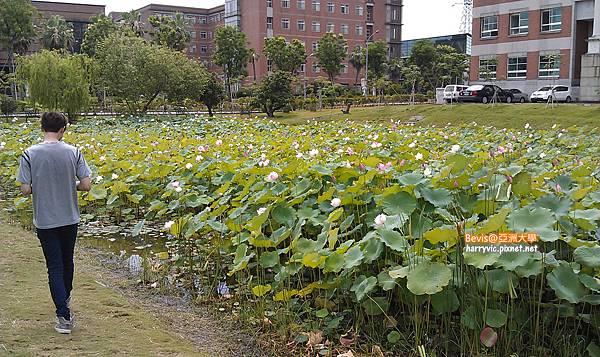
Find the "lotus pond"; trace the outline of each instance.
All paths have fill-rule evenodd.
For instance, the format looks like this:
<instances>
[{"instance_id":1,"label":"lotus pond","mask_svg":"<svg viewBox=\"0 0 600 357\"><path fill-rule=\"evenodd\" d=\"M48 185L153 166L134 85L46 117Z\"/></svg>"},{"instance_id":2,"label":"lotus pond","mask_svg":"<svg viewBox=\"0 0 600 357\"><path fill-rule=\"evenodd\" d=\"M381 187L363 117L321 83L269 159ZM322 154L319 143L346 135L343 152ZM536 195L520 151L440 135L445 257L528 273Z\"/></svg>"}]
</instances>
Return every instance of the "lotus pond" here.
<instances>
[{"instance_id":1,"label":"lotus pond","mask_svg":"<svg viewBox=\"0 0 600 357\"><path fill-rule=\"evenodd\" d=\"M476 126L408 127L394 123L316 122L290 126L260 119L185 117L153 118L118 118L106 119L89 118L69 127L64 140L80 147L93 171L93 190L80 196L84 225L123 227L123 236L156 243L150 258L154 281L161 287L173 271L200 296L228 297L242 304L241 314L248 323L291 342L287 348L326 356L348 350L397 355L434 356L596 356L600 355L600 133L596 130L549 124L545 131L525 127L515 130ZM13 183L21 151L41 139L38 124L16 123L1 124L0 173L5 190L17 191ZM465 253L464 234L487 234L500 232L537 233L537 253ZM30 204L28 198L15 198L16 208L25 213ZM165 246L156 227L168 238Z\"/></svg>"}]
</instances>

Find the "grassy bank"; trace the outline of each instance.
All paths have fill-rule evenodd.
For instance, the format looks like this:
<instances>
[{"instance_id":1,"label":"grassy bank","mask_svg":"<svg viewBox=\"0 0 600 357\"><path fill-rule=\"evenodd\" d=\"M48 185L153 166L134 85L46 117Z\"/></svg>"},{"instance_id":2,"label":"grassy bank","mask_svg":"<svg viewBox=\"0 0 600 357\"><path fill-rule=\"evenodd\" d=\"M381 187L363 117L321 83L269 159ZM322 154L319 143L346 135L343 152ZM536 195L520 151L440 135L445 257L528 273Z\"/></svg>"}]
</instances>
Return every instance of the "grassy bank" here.
<instances>
[{"instance_id":1,"label":"grassy bank","mask_svg":"<svg viewBox=\"0 0 600 357\"><path fill-rule=\"evenodd\" d=\"M321 120L342 120L347 118L359 121L388 121L392 120L406 122L416 117L423 117L417 125L444 125L449 122L455 124L467 124L473 122L483 125L492 125L497 127L520 128L527 123L534 127L541 128L557 123L564 127L575 125L582 126L600 127L600 105L566 104L560 104L552 109L546 109L544 104L499 104L493 107L489 105L467 104L457 105L434 105L398 106L363 107L351 108L351 113L347 116L338 109L325 109L317 112L305 111L298 111L285 114L279 113L275 118L283 123L297 124L313 118Z\"/></svg>"},{"instance_id":2,"label":"grassy bank","mask_svg":"<svg viewBox=\"0 0 600 357\"><path fill-rule=\"evenodd\" d=\"M89 267L90 263L78 257L76 264L77 271L74 294L74 308L78 321L78 326L71 335L59 335L53 330L54 310L47 284L47 278L43 256L36 237L32 233L22 230L3 213L0 217L0 242L3 247L0 251L0 355L41 355L45 356L86 355L144 355L148 356L165 355L209 355L200 353L190 342L171 332L162 321L138 306L134 305L109 285L104 277Z\"/></svg>"}]
</instances>

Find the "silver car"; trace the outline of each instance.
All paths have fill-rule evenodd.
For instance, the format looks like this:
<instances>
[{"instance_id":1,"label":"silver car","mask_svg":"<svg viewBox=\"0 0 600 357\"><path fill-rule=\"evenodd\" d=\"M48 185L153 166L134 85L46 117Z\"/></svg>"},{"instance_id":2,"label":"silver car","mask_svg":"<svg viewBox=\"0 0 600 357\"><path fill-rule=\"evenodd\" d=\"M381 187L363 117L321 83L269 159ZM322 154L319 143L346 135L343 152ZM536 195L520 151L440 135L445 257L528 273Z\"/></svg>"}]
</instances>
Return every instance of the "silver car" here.
<instances>
[{"instance_id":1,"label":"silver car","mask_svg":"<svg viewBox=\"0 0 600 357\"><path fill-rule=\"evenodd\" d=\"M509 92L511 92L513 94L513 98L514 102L524 103L529 101L529 97L528 94L522 92L518 89L510 89Z\"/></svg>"}]
</instances>

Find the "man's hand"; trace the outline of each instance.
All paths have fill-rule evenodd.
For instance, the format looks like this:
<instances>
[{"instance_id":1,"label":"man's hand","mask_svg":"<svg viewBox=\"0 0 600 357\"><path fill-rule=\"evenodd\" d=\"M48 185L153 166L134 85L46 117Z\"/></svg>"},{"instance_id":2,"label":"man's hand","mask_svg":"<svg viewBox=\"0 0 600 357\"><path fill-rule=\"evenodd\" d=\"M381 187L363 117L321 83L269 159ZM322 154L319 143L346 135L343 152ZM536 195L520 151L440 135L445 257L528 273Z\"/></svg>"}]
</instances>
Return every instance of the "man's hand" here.
<instances>
[{"instance_id":1,"label":"man's hand","mask_svg":"<svg viewBox=\"0 0 600 357\"><path fill-rule=\"evenodd\" d=\"M91 181L90 177L86 177L82 179L81 180L77 186L77 190L80 191L90 191L91 189Z\"/></svg>"},{"instance_id":2,"label":"man's hand","mask_svg":"<svg viewBox=\"0 0 600 357\"><path fill-rule=\"evenodd\" d=\"M30 184L28 184L22 183L20 189L21 193L26 196L31 194L32 192L32 188Z\"/></svg>"}]
</instances>

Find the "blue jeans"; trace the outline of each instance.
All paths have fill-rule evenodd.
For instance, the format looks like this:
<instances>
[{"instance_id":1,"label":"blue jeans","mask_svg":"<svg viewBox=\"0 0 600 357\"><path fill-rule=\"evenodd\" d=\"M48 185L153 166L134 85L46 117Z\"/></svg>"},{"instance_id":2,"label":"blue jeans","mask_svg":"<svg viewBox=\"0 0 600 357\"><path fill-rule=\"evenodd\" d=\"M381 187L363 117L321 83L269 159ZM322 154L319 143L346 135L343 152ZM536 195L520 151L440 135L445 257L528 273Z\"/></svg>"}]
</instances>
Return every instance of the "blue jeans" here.
<instances>
[{"instance_id":1,"label":"blue jeans","mask_svg":"<svg viewBox=\"0 0 600 357\"><path fill-rule=\"evenodd\" d=\"M71 292L73 283L74 263L73 257L78 225L71 225L48 229L36 229L37 235L40 241L45 258L47 267L50 291L56 308L56 315L70 320L70 311L67 302Z\"/></svg>"}]
</instances>

